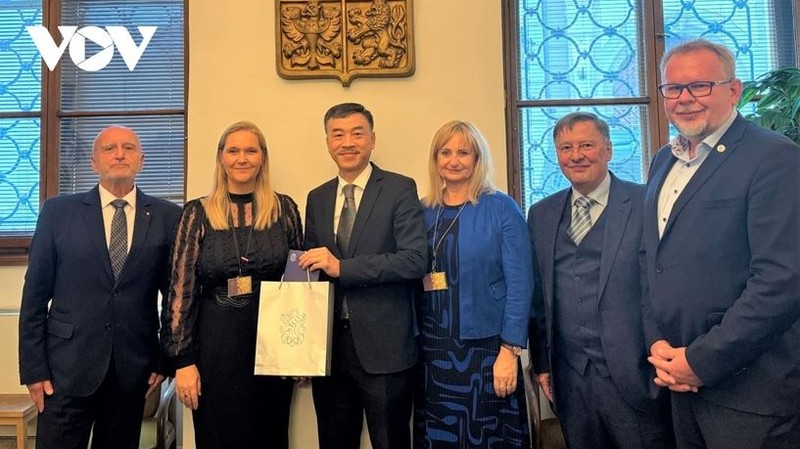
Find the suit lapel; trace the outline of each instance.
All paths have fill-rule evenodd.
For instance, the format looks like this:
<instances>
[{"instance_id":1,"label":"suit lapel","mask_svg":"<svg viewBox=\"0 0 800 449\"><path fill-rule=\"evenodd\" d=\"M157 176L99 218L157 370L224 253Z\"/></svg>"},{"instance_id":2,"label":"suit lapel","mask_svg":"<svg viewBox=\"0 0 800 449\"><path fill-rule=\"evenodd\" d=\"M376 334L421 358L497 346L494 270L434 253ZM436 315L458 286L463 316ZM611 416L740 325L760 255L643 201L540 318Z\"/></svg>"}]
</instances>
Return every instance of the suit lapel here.
<instances>
[{"instance_id":1,"label":"suit lapel","mask_svg":"<svg viewBox=\"0 0 800 449\"><path fill-rule=\"evenodd\" d=\"M703 162L679 196L672 209L662 237L667 235L676 218L691 199L724 162L735 149L743 134L746 123L744 118L738 116L728 130L722 137ZM724 148L724 152L717 151L718 148Z\"/></svg>"},{"instance_id":2,"label":"suit lapel","mask_svg":"<svg viewBox=\"0 0 800 449\"><path fill-rule=\"evenodd\" d=\"M667 160L662 164L654 164L654 168L649 177L648 184L645 195L645 217L650 217L649 219L645 219L644 232L650 235L652 241L659 242L658 227L658 199L667 174L678 159L671 153L669 145L661 148L656 156L657 159L663 151Z\"/></svg>"},{"instance_id":3,"label":"suit lapel","mask_svg":"<svg viewBox=\"0 0 800 449\"><path fill-rule=\"evenodd\" d=\"M334 218L337 195L338 178L334 178L325 185L320 210L320 225L318 225L318 236L320 245L332 249L335 255L340 258L343 257L337 246L334 228Z\"/></svg>"},{"instance_id":4,"label":"suit lapel","mask_svg":"<svg viewBox=\"0 0 800 449\"><path fill-rule=\"evenodd\" d=\"M131 267L135 264L138 259L138 253L141 252L146 240L151 220L151 202L150 198L137 189L136 209L135 212L132 242L126 260L119 278L117 279L117 283L125 277L125 273L131 271Z\"/></svg>"},{"instance_id":5,"label":"suit lapel","mask_svg":"<svg viewBox=\"0 0 800 449\"><path fill-rule=\"evenodd\" d=\"M373 171L367 183L359 205L351 234L349 246L347 252L346 257L352 257L355 253L355 249L357 248L359 239L373 208L375 205L382 189L382 172L378 167L373 164Z\"/></svg>"},{"instance_id":6,"label":"suit lapel","mask_svg":"<svg viewBox=\"0 0 800 449\"><path fill-rule=\"evenodd\" d=\"M605 229L600 262L598 297L598 304L603 295L604 289L610 275L611 269L620 245L631 211L630 197L615 177L611 174L611 183L609 192L608 203L605 210L606 216Z\"/></svg>"},{"instance_id":7,"label":"suit lapel","mask_svg":"<svg viewBox=\"0 0 800 449\"><path fill-rule=\"evenodd\" d=\"M546 303L546 309L552 310L554 299L554 288L555 284L554 275L555 248L558 230L564 212L564 208L570 207L569 202L572 188L568 188L559 192L554 200L554 207L548 209L542 219L542 224L533 223L533 226L542 226L543 237L542 240L544 244L542 252L547 262L540 267L542 278L542 282L546 283L544 290L547 292L544 299Z\"/></svg>"},{"instance_id":8,"label":"suit lapel","mask_svg":"<svg viewBox=\"0 0 800 449\"><path fill-rule=\"evenodd\" d=\"M100 262L110 279L114 279L106 240L104 223L102 213L102 206L100 203L99 188L96 186L86 194L83 199L83 217L89 239L96 251Z\"/></svg>"}]
</instances>

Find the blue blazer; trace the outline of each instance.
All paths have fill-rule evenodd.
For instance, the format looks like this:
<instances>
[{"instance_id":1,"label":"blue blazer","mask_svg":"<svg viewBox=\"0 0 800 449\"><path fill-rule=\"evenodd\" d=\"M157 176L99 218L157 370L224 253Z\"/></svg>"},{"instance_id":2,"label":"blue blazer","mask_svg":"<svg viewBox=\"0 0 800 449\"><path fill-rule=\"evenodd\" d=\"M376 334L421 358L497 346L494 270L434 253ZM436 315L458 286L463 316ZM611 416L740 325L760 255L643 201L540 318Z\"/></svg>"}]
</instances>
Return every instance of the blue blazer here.
<instances>
[{"instance_id":1,"label":"blue blazer","mask_svg":"<svg viewBox=\"0 0 800 449\"><path fill-rule=\"evenodd\" d=\"M738 116L679 196L669 216L663 236L659 239L657 224L658 199L665 177L676 160L667 146L655 155L646 194L644 238L647 253L650 294L646 325L648 347L660 338L677 347L686 346L687 360L704 385L699 392L707 401L738 410L767 415L790 415L800 413L800 224L800 149L786 138L756 125Z\"/></svg>"},{"instance_id":2,"label":"blue blazer","mask_svg":"<svg viewBox=\"0 0 800 449\"><path fill-rule=\"evenodd\" d=\"M463 210L459 218L458 248L459 252L459 314L461 339L480 339L499 335L501 340L514 345L527 347L529 313L533 284L530 243L527 237L524 218L514 200L503 192L480 194L477 205L468 204ZM425 223L427 231L431 231L435 224L437 208L425 208Z\"/></svg>"},{"instance_id":3,"label":"blue blazer","mask_svg":"<svg viewBox=\"0 0 800 449\"><path fill-rule=\"evenodd\" d=\"M642 185L620 180L612 174L608 203L603 213L606 217L600 266L598 293L599 332L604 354L612 379L629 406L642 410L652 407L651 399L658 393L652 380L656 374L646 361L641 305L645 282L644 275L644 252L641 244L644 189ZM535 268L541 281L534 292L533 314L534 318L531 358L535 373L552 373L554 306L554 262L556 237L565 207L569 207L571 187L539 201L530 208L528 218L529 231L535 254ZM558 373L553 373L553 382L558 382Z\"/></svg>"},{"instance_id":4,"label":"blue blazer","mask_svg":"<svg viewBox=\"0 0 800 449\"><path fill-rule=\"evenodd\" d=\"M396 373L409 368L416 364L418 358L416 332L413 319L413 308L416 286L424 273L426 244L422 216L422 209L417 198L416 183L410 178L383 170L373 164L373 171L366 185L356 216L347 253L342 253L338 247L333 228L338 179L334 178L311 191L307 200L305 226L305 244L307 248L326 246L340 261L340 278L332 279L321 273L321 279L335 283L335 295L347 295L353 342L359 361L365 370L372 374Z\"/></svg>"},{"instance_id":5,"label":"blue blazer","mask_svg":"<svg viewBox=\"0 0 800 449\"><path fill-rule=\"evenodd\" d=\"M88 396L98 388L105 376L113 353L119 383L129 393L146 390L149 374L154 371L169 374L162 362L159 342L158 291L164 293L167 288L169 253L181 208L173 203L137 192L134 227L131 247L119 279L114 280L106 241L98 187L88 192L51 198L42 207L30 249L29 264L25 277L19 321L19 367L21 384L29 384L50 378L56 391L68 396Z\"/></svg>"}]
</instances>

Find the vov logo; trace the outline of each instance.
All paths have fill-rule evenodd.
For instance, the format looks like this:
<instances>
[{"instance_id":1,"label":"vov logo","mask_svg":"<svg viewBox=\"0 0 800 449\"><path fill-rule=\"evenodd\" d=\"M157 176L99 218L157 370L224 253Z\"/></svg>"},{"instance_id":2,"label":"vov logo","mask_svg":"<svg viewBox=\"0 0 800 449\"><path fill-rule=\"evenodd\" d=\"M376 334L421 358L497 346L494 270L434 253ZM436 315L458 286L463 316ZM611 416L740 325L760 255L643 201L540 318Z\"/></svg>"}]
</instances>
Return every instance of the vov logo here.
<instances>
[{"instance_id":1,"label":"vov logo","mask_svg":"<svg viewBox=\"0 0 800 449\"><path fill-rule=\"evenodd\" d=\"M27 32L31 37L49 70L54 70L68 45L70 58L76 66L85 71L94 72L105 68L113 58L115 46L129 70L133 71L158 28L155 26L137 26L142 38L141 43L137 46L127 29L122 26L106 26L105 29L95 26L88 26L79 28L75 26L57 26L62 36L61 44L57 46L46 27L38 25L26 27ZM87 39L101 47L100 51L86 58L86 43Z\"/></svg>"}]
</instances>

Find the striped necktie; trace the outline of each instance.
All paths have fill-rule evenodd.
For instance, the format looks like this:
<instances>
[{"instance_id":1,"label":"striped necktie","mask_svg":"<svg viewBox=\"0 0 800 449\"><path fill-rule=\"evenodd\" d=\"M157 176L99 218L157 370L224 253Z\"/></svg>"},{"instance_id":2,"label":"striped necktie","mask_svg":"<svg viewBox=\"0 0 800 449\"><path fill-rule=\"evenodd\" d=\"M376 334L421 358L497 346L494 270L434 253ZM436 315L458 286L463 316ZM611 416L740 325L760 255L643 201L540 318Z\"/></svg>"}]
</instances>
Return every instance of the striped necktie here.
<instances>
[{"instance_id":1,"label":"striped necktie","mask_svg":"<svg viewBox=\"0 0 800 449\"><path fill-rule=\"evenodd\" d=\"M572 220L568 232L570 237L575 243L578 246L582 240L591 228L592 224L590 210L595 201L593 199L581 196L574 200Z\"/></svg>"}]
</instances>

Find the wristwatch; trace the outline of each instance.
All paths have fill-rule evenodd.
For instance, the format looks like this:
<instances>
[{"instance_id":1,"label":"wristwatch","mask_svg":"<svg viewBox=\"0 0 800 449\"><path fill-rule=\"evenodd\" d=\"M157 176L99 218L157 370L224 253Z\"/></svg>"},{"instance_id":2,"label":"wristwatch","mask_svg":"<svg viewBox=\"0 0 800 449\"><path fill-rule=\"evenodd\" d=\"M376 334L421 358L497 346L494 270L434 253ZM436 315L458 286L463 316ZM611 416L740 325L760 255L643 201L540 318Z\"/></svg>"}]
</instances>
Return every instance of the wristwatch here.
<instances>
[{"instance_id":1,"label":"wristwatch","mask_svg":"<svg viewBox=\"0 0 800 449\"><path fill-rule=\"evenodd\" d=\"M507 349L512 352L515 356L519 357L522 353L522 349L520 346L512 345L511 345L507 343L501 343L501 347L503 347Z\"/></svg>"}]
</instances>

